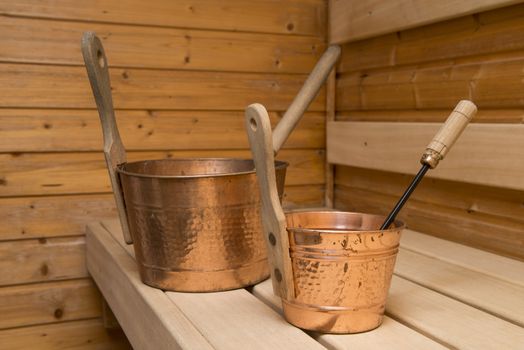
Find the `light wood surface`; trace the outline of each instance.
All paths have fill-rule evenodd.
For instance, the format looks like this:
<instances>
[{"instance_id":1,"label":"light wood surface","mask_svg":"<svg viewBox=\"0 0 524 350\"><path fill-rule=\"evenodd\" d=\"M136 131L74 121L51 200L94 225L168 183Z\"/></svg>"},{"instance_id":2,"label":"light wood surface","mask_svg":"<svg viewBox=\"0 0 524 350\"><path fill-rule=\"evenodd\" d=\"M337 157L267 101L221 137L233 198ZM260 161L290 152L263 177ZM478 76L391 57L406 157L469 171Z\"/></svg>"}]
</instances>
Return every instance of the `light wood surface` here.
<instances>
[{"instance_id":1,"label":"light wood surface","mask_svg":"<svg viewBox=\"0 0 524 350\"><path fill-rule=\"evenodd\" d=\"M377 0L362 0L357 2L349 0L330 0L329 24L330 28L330 42L339 43L367 38L385 33L392 32L458 17L495 8L507 6L521 2L517 0L442 0L437 3L430 0L401 0L387 3Z\"/></svg>"},{"instance_id":2,"label":"light wood surface","mask_svg":"<svg viewBox=\"0 0 524 350\"><path fill-rule=\"evenodd\" d=\"M323 349L320 345L302 331L285 322L280 316L269 307L260 302L252 295L244 289L239 289L230 291L213 293L185 293L169 292L165 293L172 303L183 313L215 349L229 349L237 347L248 347L252 349L265 349L269 347L277 349ZM116 220L102 222L102 226L107 230L106 234L116 240L119 244L131 257L135 256L133 248L122 241L120 234L121 229ZM267 338L267 334L271 334L271 339ZM257 321L253 322L255 316ZM242 332L237 331L242 328Z\"/></svg>"},{"instance_id":3,"label":"light wood surface","mask_svg":"<svg viewBox=\"0 0 524 350\"><path fill-rule=\"evenodd\" d=\"M327 138L328 161L332 163L388 171L415 174L419 167L420 148L428 142L439 128L440 124L428 123L377 123L355 122L329 122ZM524 190L524 178L520 175L524 170L524 162L520 161L519 153L524 147L524 125L485 124L470 124L452 152L440 167L427 173L428 177Z\"/></svg>"},{"instance_id":4,"label":"light wood surface","mask_svg":"<svg viewBox=\"0 0 524 350\"><path fill-rule=\"evenodd\" d=\"M395 276L392 280L390 291L386 307L387 314L412 328L416 329L437 339L453 348L466 349L490 349L513 348L518 344L524 344L524 328L512 324L453 299L448 298L441 294L401 278ZM490 302L486 299L485 304Z\"/></svg>"},{"instance_id":5,"label":"light wood surface","mask_svg":"<svg viewBox=\"0 0 524 350\"><path fill-rule=\"evenodd\" d=\"M307 0L303 1L289 0L279 2L258 0L247 3L242 0L229 1L228 6L224 6L220 1L206 0L186 0L174 2L170 0L158 0L153 3L145 3L139 0L125 0L126 7L117 1L106 1L86 0L80 8L75 0L28 0L13 2L7 0L0 2L0 12L13 16L64 19L76 21L122 23L166 27L212 29L232 31L265 32L281 34L293 34L315 36L323 36L325 24L325 3L320 0Z\"/></svg>"},{"instance_id":6,"label":"light wood surface","mask_svg":"<svg viewBox=\"0 0 524 350\"><path fill-rule=\"evenodd\" d=\"M262 104L253 104L246 107L245 118L245 126L248 136L255 165L262 204L262 222L264 229L264 236L268 253L268 257L274 293L285 300L293 300L295 296L292 267L289 251L289 241L286 229L286 218L280 203L276 181L274 151L277 147L272 133L268 113Z\"/></svg>"},{"instance_id":7,"label":"light wood surface","mask_svg":"<svg viewBox=\"0 0 524 350\"><path fill-rule=\"evenodd\" d=\"M513 259L506 258L496 254L487 253L467 246L454 243L447 240L441 239L410 230L404 230L402 236L402 247L407 250L416 251L427 256L475 271L524 287L524 265L520 262Z\"/></svg>"},{"instance_id":8,"label":"light wood surface","mask_svg":"<svg viewBox=\"0 0 524 350\"><path fill-rule=\"evenodd\" d=\"M397 257L395 273L400 276L467 304L488 312L498 317L512 322L524 327L524 288L513 283L504 281L496 277L490 276L443 261L437 258L426 256L417 252L401 249Z\"/></svg>"},{"instance_id":9,"label":"light wood surface","mask_svg":"<svg viewBox=\"0 0 524 350\"><path fill-rule=\"evenodd\" d=\"M71 349L86 350L91 350L95 348L98 350L132 350L124 335L120 332L115 332L109 333L103 328L101 319L91 319L77 321L31 327L14 328L5 330L0 330L0 349L5 350L23 350L30 349L53 350L67 350Z\"/></svg>"},{"instance_id":10,"label":"light wood surface","mask_svg":"<svg viewBox=\"0 0 524 350\"><path fill-rule=\"evenodd\" d=\"M106 229L99 224L89 224L86 239L90 247L87 254L87 265L90 272L105 298L111 306L130 341L136 349L148 349L155 340L155 349L214 349L192 324L168 298L161 290L148 287L140 281L135 261L129 255L109 233ZM140 331L147 328L153 322L155 322L153 327L146 333Z\"/></svg>"},{"instance_id":11,"label":"light wood surface","mask_svg":"<svg viewBox=\"0 0 524 350\"><path fill-rule=\"evenodd\" d=\"M382 347L386 349L396 349L400 350L407 349L446 349L446 347L389 317L385 316L383 322L380 327L372 331L357 334L345 335L339 335L312 333L311 334L318 342L330 349L366 349L373 350ZM253 287L252 293L259 299L279 312L282 313L280 298L276 297L273 293L270 281L265 281Z\"/></svg>"},{"instance_id":12,"label":"light wood surface","mask_svg":"<svg viewBox=\"0 0 524 350\"><path fill-rule=\"evenodd\" d=\"M517 297L524 294L522 287L490 275L490 268L504 268L518 274L524 263L515 261L510 263L497 256L450 242L439 245L440 240L409 230L401 241L401 252L397 264L387 305L384 323L377 330L355 335L306 334L286 323L281 316L280 298L274 295L271 281L267 280L249 289L250 293L244 289L217 293L184 293L166 292L167 302L178 307L178 318L183 314L216 349L227 349L239 347L260 348L283 348L312 349L325 347L329 349L375 349L380 346L390 349L441 349L448 348L471 349L488 349L513 348L524 341L524 328L497 315L492 308L514 302L514 309L508 311L520 318L522 306ZM88 257L91 249L111 260L110 266L125 255L130 259L134 254L132 246L125 245L121 237L119 223L115 220L102 222L107 231L88 235ZM112 273L138 278L134 262L129 265L123 265L121 270ZM155 312L150 324L137 332L148 335L149 327L155 327L157 313L164 317L165 311L151 308ZM443 260L427 254L451 247L445 252ZM115 307L115 314L121 319L132 316ZM101 282L107 285L114 285L115 278ZM478 260L484 261L473 268L464 265L472 265ZM162 293L158 290L141 285L146 290ZM93 270L96 280L102 269ZM136 300L137 296L129 296L128 304ZM412 240L417 241L422 250L418 251ZM404 245L403 240L407 236L408 244ZM505 300L494 300L495 296ZM406 253L411 255L408 261ZM109 296L116 293L111 290Z\"/></svg>"}]
</instances>

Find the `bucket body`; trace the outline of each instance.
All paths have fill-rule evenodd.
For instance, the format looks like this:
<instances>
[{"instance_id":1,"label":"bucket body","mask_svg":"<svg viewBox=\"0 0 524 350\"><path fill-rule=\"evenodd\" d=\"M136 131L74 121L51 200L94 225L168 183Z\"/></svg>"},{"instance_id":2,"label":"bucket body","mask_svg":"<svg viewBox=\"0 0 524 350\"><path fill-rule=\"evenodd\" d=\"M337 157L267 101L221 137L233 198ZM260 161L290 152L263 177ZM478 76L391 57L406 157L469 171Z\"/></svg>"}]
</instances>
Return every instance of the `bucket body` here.
<instances>
[{"instance_id":1,"label":"bucket body","mask_svg":"<svg viewBox=\"0 0 524 350\"><path fill-rule=\"evenodd\" d=\"M286 216L294 280L295 300L283 300L284 317L291 323L300 328L328 333L355 333L374 329L381 324L399 244L403 224L397 220L389 230L378 230L385 218L377 215L331 211L288 212Z\"/></svg>"},{"instance_id":2,"label":"bucket body","mask_svg":"<svg viewBox=\"0 0 524 350\"><path fill-rule=\"evenodd\" d=\"M197 292L216 291L240 288L266 279L269 275L266 250L261 223L261 203L253 161L240 159L216 158L196 159L169 159L144 161L121 164L118 169L130 231L133 239L136 258L143 283L166 290ZM282 196L287 163L276 162L276 172L279 192Z\"/></svg>"}]
</instances>

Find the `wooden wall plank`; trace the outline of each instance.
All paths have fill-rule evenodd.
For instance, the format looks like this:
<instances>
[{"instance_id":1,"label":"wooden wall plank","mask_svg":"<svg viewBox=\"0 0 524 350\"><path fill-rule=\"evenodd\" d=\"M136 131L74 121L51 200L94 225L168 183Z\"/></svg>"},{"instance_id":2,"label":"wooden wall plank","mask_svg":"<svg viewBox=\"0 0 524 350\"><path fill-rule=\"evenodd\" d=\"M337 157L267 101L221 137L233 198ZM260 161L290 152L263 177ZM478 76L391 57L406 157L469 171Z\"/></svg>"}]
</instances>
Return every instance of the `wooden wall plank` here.
<instances>
[{"instance_id":1,"label":"wooden wall plank","mask_svg":"<svg viewBox=\"0 0 524 350\"><path fill-rule=\"evenodd\" d=\"M417 201L435 205L451 207L460 210L466 216L489 216L502 218L517 222L524 223L524 191L491 187L471 184L458 181L452 181L430 178L424 178L410 198ZM337 184L352 188L377 192L387 195L400 197L414 176L389 172L385 172L369 169L342 166L337 168L336 177Z\"/></svg>"},{"instance_id":2,"label":"wooden wall plank","mask_svg":"<svg viewBox=\"0 0 524 350\"><path fill-rule=\"evenodd\" d=\"M427 62L441 60L456 61L464 57L504 52L524 49L524 25L521 19L524 12L524 5L515 5L491 11L476 14L400 32L381 36L346 44L343 47L343 54L338 69L341 73L365 69L412 64L419 64Z\"/></svg>"},{"instance_id":3,"label":"wooden wall plank","mask_svg":"<svg viewBox=\"0 0 524 350\"><path fill-rule=\"evenodd\" d=\"M102 40L111 67L120 67L207 70L256 72L309 73L325 48L322 38L229 32L216 32L196 30L114 25L94 23L29 19L0 16L0 32L4 33L0 40L0 44L3 48L0 59L5 62L46 63L51 64L84 65L80 49L80 39L84 31L95 31Z\"/></svg>"},{"instance_id":4,"label":"wooden wall plank","mask_svg":"<svg viewBox=\"0 0 524 350\"><path fill-rule=\"evenodd\" d=\"M0 196L40 195L45 194L72 194L100 192L111 192L111 187L103 154L98 153L48 153L0 154L0 168L3 169L0 188ZM290 185L324 184L324 166L325 154L323 150L283 150L277 158L291 162L286 177L286 183ZM150 159L208 157L227 157L250 158L250 150L208 150L204 151L141 152L128 152L128 161L133 161Z\"/></svg>"},{"instance_id":5,"label":"wooden wall plank","mask_svg":"<svg viewBox=\"0 0 524 350\"><path fill-rule=\"evenodd\" d=\"M433 122L444 123L450 113L450 109L435 109L433 110L382 110L360 111L342 111L337 115L336 119L340 121L358 121L381 122ZM524 123L524 109L483 109L478 111L475 117L471 122L474 123Z\"/></svg>"},{"instance_id":6,"label":"wooden wall plank","mask_svg":"<svg viewBox=\"0 0 524 350\"><path fill-rule=\"evenodd\" d=\"M464 212L463 210L452 207L422 202L412 198L403 208L398 218L407 223L409 228L415 230L470 246L514 258L524 260L524 225L520 222L499 217ZM373 191L347 187L343 185L335 185L335 207L340 210L363 212L387 215L398 200L400 195L388 195L380 192L381 184L377 183Z\"/></svg>"},{"instance_id":7,"label":"wooden wall plank","mask_svg":"<svg viewBox=\"0 0 524 350\"><path fill-rule=\"evenodd\" d=\"M84 237L69 237L65 238L46 238L15 241L0 242L0 270L3 272L0 275L0 286L37 282L87 277L87 272L85 264L85 241Z\"/></svg>"},{"instance_id":8,"label":"wooden wall plank","mask_svg":"<svg viewBox=\"0 0 524 350\"><path fill-rule=\"evenodd\" d=\"M208 72L136 69L115 68L110 71L115 108L130 109L160 109L241 110L254 101L262 103L270 110L285 110L301 87L306 77L301 75ZM0 107L63 108L95 108L85 69L81 67L14 64L0 64L0 95ZM309 110L320 111L325 110L324 89L311 105Z\"/></svg>"},{"instance_id":9,"label":"wooden wall plank","mask_svg":"<svg viewBox=\"0 0 524 350\"><path fill-rule=\"evenodd\" d=\"M63 236L70 236L83 235L87 224L96 220L112 219L117 216L112 193L105 194L93 194L62 196L52 196L0 198L0 241L7 240ZM304 185L286 186L283 201L284 208L315 207L322 206L324 195L324 185Z\"/></svg>"},{"instance_id":10,"label":"wooden wall plank","mask_svg":"<svg viewBox=\"0 0 524 350\"><path fill-rule=\"evenodd\" d=\"M91 280L87 279L23 285L0 288L0 313L2 317L0 321L0 329L11 328L39 324L60 322L72 320L93 318L101 316L101 296Z\"/></svg>"},{"instance_id":11,"label":"wooden wall plank","mask_svg":"<svg viewBox=\"0 0 524 350\"><path fill-rule=\"evenodd\" d=\"M378 0L363 0L359 1L343 0L331 0L329 16L330 38L330 43L340 43L357 40L437 22L470 14L519 3L519 0L442 0L437 3L431 0L400 0L393 2L385 2Z\"/></svg>"},{"instance_id":12,"label":"wooden wall plank","mask_svg":"<svg viewBox=\"0 0 524 350\"><path fill-rule=\"evenodd\" d=\"M158 111L116 110L117 121L123 141L127 150L185 149L190 145L192 149L245 149L249 148L244 125L244 113L240 111ZM93 110L1 109L0 113L0 152L55 151L102 151L102 132L97 112ZM325 147L325 117L323 113L315 112L305 114L284 145L285 148L315 148L320 149ZM274 127L282 117L283 112L270 112L271 123ZM76 135L68 138L67 135Z\"/></svg>"},{"instance_id":13,"label":"wooden wall plank","mask_svg":"<svg viewBox=\"0 0 524 350\"><path fill-rule=\"evenodd\" d=\"M522 68L524 64L524 58L515 58L507 61L488 61L456 65L448 64L435 67L406 67L394 68L376 71L352 73L342 75L337 83L337 110L398 109L430 109L453 108L459 99L469 99L476 103L479 109L492 108L496 109L509 108L522 108L524 104L519 92L524 88Z\"/></svg>"},{"instance_id":14,"label":"wooden wall plank","mask_svg":"<svg viewBox=\"0 0 524 350\"><path fill-rule=\"evenodd\" d=\"M0 350L24 350L28 349L51 350L64 350L68 349L83 350L133 350L122 332L118 331L109 332L104 329L100 319L87 320L29 327L16 328L0 331Z\"/></svg>"},{"instance_id":15,"label":"wooden wall plank","mask_svg":"<svg viewBox=\"0 0 524 350\"><path fill-rule=\"evenodd\" d=\"M434 123L377 123L355 122L329 122L328 127L327 145L329 162L344 165L411 174L415 174L420 167L418 161L428 143L442 125ZM524 190L524 162L519 154L524 147L524 125L506 124L471 124L466 129L451 152L437 169L430 171L427 176L432 177L500 187Z\"/></svg>"},{"instance_id":16,"label":"wooden wall plank","mask_svg":"<svg viewBox=\"0 0 524 350\"><path fill-rule=\"evenodd\" d=\"M159 0L152 2L144 2L140 0L126 0L124 4L118 1L109 1L85 0L80 7L75 0L29 0L17 1L1 0L0 5L0 13L15 16L64 19L94 22L109 22L171 27L215 29L235 31L266 32L284 34L297 34L315 36L323 36L325 24L325 2L320 0L304 0L268 1L258 0L247 2L240 0L230 1L226 4L220 1L206 0L185 0L181 1Z\"/></svg>"}]
</instances>

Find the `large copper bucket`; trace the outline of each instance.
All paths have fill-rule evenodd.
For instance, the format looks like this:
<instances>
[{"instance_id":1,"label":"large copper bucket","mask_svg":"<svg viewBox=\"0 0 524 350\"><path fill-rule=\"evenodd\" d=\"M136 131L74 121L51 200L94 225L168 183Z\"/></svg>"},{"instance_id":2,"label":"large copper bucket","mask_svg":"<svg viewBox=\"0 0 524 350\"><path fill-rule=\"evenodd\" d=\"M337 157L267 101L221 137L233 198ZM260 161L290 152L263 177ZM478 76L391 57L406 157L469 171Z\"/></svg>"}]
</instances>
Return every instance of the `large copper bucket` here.
<instances>
[{"instance_id":1,"label":"large copper bucket","mask_svg":"<svg viewBox=\"0 0 524 350\"><path fill-rule=\"evenodd\" d=\"M82 40L82 52L103 128L104 138L104 151L125 241L129 244L133 243L142 280L149 285L167 290L184 291L216 291L243 287L257 282L268 277L267 253L264 242L260 210L261 204L253 161L237 159L177 159L155 160L127 163L125 150L120 138L114 115L107 61L101 42L93 33L85 33ZM271 153L278 151L320 88L340 54L340 47L334 46L326 51L277 127ZM281 200L287 163L276 161L276 175Z\"/></svg>"},{"instance_id":2,"label":"large copper bucket","mask_svg":"<svg viewBox=\"0 0 524 350\"><path fill-rule=\"evenodd\" d=\"M263 204L262 216L271 268L271 273L274 292L281 297L286 320L301 328L329 333L352 333L370 330L381 324L403 224L397 221L390 229L380 230L384 217L368 214L330 211L303 211L284 214L278 199L277 181L274 174L273 155L270 151L271 129L267 112L261 104L252 104L246 110L246 126L255 163Z\"/></svg>"},{"instance_id":3,"label":"large copper bucket","mask_svg":"<svg viewBox=\"0 0 524 350\"><path fill-rule=\"evenodd\" d=\"M143 283L163 289L182 291L214 291L231 289L253 284L267 278L269 274L266 249L260 219L260 198L252 160L222 158L204 159L169 159L144 161L122 164L117 169L122 187L129 229L133 239L136 258ZM277 161L276 172L279 192L282 196L287 163Z\"/></svg>"},{"instance_id":4,"label":"large copper bucket","mask_svg":"<svg viewBox=\"0 0 524 350\"><path fill-rule=\"evenodd\" d=\"M292 265L295 296L293 300L283 300L284 315L289 322L301 328L328 333L352 333L370 330L379 326L382 321L388 292L398 249L403 224L398 221L387 230L378 230L385 217L370 214L330 211L308 211L302 212L286 213L287 227Z\"/></svg>"}]
</instances>

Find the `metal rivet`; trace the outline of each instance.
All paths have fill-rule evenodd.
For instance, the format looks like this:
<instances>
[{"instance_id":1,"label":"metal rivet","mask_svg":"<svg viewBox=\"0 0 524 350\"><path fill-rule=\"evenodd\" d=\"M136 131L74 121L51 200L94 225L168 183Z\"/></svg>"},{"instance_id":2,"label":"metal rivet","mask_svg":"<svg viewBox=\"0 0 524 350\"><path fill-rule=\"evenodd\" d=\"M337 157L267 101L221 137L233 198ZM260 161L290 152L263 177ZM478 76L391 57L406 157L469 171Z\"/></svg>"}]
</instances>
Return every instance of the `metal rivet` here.
<instances>
[{"instance_id":1,"label":"metal rivet","mask_svg":"<svg viewBox=\"0 0 524 350\"><path fill-rule=\"evenodd\" d=\"M271 231L268 236L269 240L269 241L271 244L271 245L275 246L276 244L276 239L273 233Z\"/></svg>"},{"instance_id":2,"label":"metal rivet","mask_svg":"<svg viewBox=\"0 0 524 350\"><path fill-rule=\"evenodd\" d=\"M280 271L278 270L280 269L275 269L274 272L275 277L278 282L281 282L282 280L282 275Z\"/></svg>"}]
</instances>

